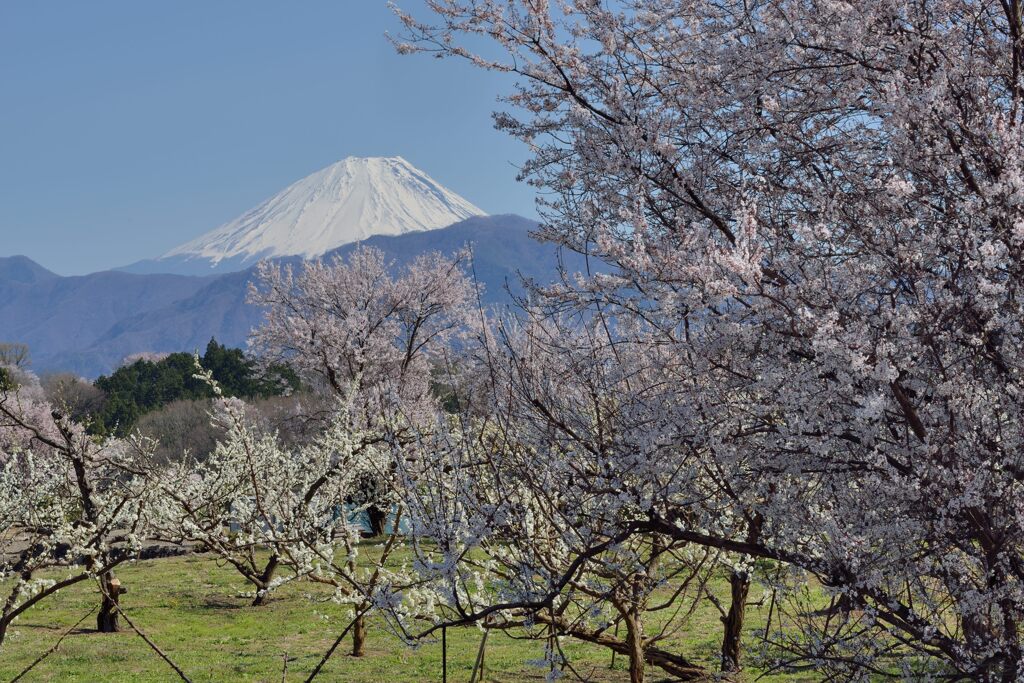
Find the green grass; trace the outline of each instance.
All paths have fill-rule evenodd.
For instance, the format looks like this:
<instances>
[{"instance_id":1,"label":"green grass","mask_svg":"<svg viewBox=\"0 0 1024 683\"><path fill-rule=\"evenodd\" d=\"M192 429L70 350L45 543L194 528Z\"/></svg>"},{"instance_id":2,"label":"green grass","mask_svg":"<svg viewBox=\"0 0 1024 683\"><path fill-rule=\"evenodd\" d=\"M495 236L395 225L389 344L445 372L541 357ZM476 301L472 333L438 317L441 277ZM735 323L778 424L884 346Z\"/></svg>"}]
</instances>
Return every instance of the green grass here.
<instances>
[{"instance_id":1,"label":"green grass","mask_svg":"<svg viewBox=\"0 0 1024 683\"><path fill-rule=\"evenodd\" d=\"M122 568L118 575L129 590L121 605L130 618L177 663L193 681L281 681L285 655L288 659L288 681L303 681L346 622L346 609L325 600L326 591L308 582L286 585L263 607L250 607L240 593L248 588L233 571L205 555L143 562ZM176 681L173 671L126 625L120 634L96 634L94 614L64 640L59 648L22 679L26 681ZM441 680L441 644L433 641L411 650L372 620L365 658L348 657L349 642L342 643L319 680L360 682L412 682ZM60 635L97 604L96 585L83 583L65 590L28 611L15 623L0 654L0 680L9 680L54 644ZM543 642L516 639L495 631L487 641L487 681L543 681L546 671L529 665L526 661L543 657ZM660 647L675 651L708 666L715 667L722 629L718 612L708 603L693 616L684 632ZM625 681L625 658L617 657L615 669L610 669L610 652L563 638L563 646L575 667L588 681ZM481 637L477 628L457 628L448 632L448 681L468 682ZM747 616L749 628L763 627L766 608L750 607ZM766 681L813 681L806 676L766 677ZM663 680L660 670L649 668L649 681ZM743 678L753 680L758 672L750 671Z\"/></svg>"}]
</instances>

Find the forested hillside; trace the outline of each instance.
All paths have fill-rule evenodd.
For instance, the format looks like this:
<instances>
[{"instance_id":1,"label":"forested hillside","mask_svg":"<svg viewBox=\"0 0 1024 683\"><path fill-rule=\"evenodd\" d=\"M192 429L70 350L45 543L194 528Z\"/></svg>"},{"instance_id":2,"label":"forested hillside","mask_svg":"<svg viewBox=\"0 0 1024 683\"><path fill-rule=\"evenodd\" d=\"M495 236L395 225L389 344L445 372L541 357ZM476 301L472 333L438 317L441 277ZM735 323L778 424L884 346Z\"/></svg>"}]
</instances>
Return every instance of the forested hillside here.
<instances>
[{"instance_id":1,"label":"forested hillside","mask_svg":"<svg viewBox=\"0 0 1024 683\"><path fill-rule=\"evenodd\" d=\"M197 370L197 357L189 353L177 352L153 359L141 358L119 368L108 376L101 376L94 383L104 394L102 406L92 417L91 429L95 433L125 436L133 430L140 417L174 402L212 399L215 395L210 384L195 377ZM227 348L212 338L198 361L202 368L209 371L224 395L253 399L270 397L297 390L300 384L295 373L283 366L277 365L262 370L239 349Z\"/></svg>"}]
</instances>

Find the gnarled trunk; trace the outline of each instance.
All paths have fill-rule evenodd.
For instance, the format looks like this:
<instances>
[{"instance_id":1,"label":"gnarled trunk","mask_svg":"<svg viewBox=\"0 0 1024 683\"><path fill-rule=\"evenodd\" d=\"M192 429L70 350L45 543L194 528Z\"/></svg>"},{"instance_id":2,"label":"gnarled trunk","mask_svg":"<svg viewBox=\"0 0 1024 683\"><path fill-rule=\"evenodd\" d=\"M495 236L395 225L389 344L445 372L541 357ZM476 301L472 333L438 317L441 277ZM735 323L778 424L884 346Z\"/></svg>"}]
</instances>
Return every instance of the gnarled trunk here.
<instances>
[{"instance_id":1,"label":"gnarled trunk","mask_svg":"<svg viewBox=\"0 0 1024 683\"><path fill-rule=\"evenodd\" d=\"M629 664L630 683L643 683L645 674L645 657L643 641L643 622L642 611L635 609L630 609L623 616L627 631L626 641Z\"/></svg>"},{"instance_id":2,"label":"gnarled trunk","mask_svg":"<svg viewBox=\"0 0 1024 683\"><path fill-rule=\"evenodd\" d=\"M722 618L724 626L724 632L721 653L721 669L724 673L741 671L741 658L742 632L746 603L750 586L749 575L744 572L733 572L730 577L731 593L731 602L728 614Z\"/></svg>"},{"instance_id":3,"label":"gnarled trunk","mask_svg":"<svg viewBox=\"0 0 1024 683\"><path fill-rule=\"evenodd\" d=\"M277 567L279 563L279 558L275 555L270 558L261 575L254 583L257 588L256 596L250 606L260 606L265 605L269 597L269 591L267 590L272 580Z\"/></svg>"}]
</instances>

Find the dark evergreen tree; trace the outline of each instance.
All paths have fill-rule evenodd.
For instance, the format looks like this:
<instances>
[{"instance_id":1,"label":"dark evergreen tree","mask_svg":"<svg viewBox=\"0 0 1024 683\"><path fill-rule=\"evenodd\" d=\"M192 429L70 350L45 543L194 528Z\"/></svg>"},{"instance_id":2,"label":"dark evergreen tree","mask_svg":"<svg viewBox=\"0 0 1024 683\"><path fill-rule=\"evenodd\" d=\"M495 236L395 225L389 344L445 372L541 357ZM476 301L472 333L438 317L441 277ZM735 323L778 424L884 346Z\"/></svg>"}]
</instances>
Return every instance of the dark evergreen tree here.
<instances>
[{"instance_id":1,"label":"dark evergreen tree","mask_svg":"<svg viewBox=\"0 0 1024 683\"><path fill-rule=\"evenodd\" d=\"M102 407L94 417L91 427L95 433L125 435L131 431L141 416L175 401L213 398L213 390L204 382L195 378L196 370L194 356L186 353L173 353L158 361L140 360L117 369L111 375L98 378L95 384L106 396ZM277 395L300 388L296 374L284 366L275 365L262 369L240 349L228 348L211 338L199 363L211 372L225 395L247 398L262 398Z\"/></svg>"}]
</instances>

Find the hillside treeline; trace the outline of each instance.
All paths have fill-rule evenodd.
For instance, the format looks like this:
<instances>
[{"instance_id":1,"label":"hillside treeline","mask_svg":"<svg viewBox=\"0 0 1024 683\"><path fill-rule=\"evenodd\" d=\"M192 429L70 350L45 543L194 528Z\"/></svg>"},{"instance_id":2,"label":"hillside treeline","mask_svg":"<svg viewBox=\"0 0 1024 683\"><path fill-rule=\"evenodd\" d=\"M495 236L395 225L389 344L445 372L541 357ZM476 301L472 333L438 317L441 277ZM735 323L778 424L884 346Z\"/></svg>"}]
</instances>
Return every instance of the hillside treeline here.
<instances>
[{"instance_id":1,"label":"hillside treeline","mask_svg":"<svg viewBox=\"0 0 1024 683\"><path fill-rule=\"evenodd\" d=\"M160 459L173 459L186 452L201 458L212 450L221 431L210 421L211 400L216 396L209 383L196 378L196 355L184 351L167 354L146 353L128 357L120 367L92 382L71 373L54 373L41 376L39 383L46 399L70 418L84 425L88 433L97 437L123 437L136 432L158 442L157 455ZM211 373L223 396L244 399L276 425L289 432L287 424L277 424L299 399L295 394L302 386L295 372L280 364L259 364L240 349L228 347L211 338L199 360L203 368ZM23 344L3 343L0 347L0 388L12 388L25 381L31 366L30 349Z\"/></svg>"}]
</instances>

